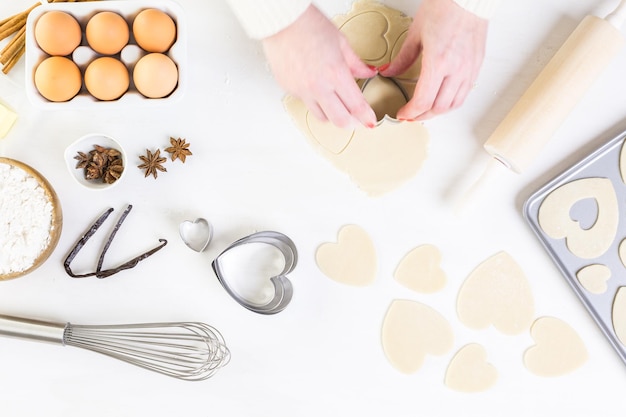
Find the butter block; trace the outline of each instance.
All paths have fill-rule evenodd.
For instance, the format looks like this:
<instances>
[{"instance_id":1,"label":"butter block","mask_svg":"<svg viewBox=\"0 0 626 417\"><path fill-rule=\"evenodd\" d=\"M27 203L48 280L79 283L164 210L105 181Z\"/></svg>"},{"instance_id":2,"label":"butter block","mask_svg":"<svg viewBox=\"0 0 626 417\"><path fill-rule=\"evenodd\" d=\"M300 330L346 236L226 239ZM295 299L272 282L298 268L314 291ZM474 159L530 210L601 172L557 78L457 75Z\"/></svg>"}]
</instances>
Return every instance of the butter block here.
<instances>
[{"instance_id":1,"label":"butter block","mask_svg":"<svg viewBox=\"0 0 626 417\"><path fill-rule=\"evenodd\" d=\"M17 114L12 110L2 103L0 101L0 139L5 137L8 133L14 124L17 119Z\"/></svg>"}]
</instances>

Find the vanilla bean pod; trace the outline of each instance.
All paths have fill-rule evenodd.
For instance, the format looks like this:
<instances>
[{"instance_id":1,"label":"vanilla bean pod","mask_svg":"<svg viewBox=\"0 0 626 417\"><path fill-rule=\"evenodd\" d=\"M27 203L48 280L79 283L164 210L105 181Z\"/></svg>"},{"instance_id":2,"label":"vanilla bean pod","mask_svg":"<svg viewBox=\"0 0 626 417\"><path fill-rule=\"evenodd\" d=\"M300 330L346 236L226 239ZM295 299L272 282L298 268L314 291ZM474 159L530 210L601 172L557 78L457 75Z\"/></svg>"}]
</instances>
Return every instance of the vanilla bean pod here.
<instances>
[{"instance_id":1,"label":"vanilla bean pod","mask_svg":"<svg viewBox=\"0 0 626 417\"><path fill-rule=\"evenodd\" d=\"M138 256L115 268L105 270L101 270L105 255L109 248L117 232L123 223L133 206L129 204L125 211L123 212L109 236L99 257L98 263L95 272L83 274L75 274L71 269L70 264L86 243L96 232L112 212L113 208L109 209L102 215L96 221L81 238L70 252L64 263L65 270L72 278L81 278L95 276L98 278L105 278L127 269L133 268L141 261L145 259L161 249L167 244L167 240L163 239L159 239L160 245Z\"/></svg>"}]
</instances>

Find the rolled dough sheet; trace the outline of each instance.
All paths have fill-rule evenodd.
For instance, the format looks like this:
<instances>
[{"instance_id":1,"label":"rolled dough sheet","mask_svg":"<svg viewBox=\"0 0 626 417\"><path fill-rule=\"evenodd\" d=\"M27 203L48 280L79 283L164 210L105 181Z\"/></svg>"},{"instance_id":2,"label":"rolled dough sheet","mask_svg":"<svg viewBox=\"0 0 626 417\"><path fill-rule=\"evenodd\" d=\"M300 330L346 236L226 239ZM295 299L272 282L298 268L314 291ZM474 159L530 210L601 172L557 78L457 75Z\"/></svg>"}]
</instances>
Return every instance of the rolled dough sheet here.
<instances>
[{"instance_id":1,"label":"rolled dough sheet","mask_svg":"<svg viewBox=\"0 0 626 417\"><path fill-rule=\"evenodd\" d=\"M376 128L340 129L327 122L321 122L312 115L301 100L290 95L284 98L285 107L297 126L315 149L339 170L347 174L358 187L371 196L378 196L396 189L416 175L427 157L429 134L424 126L417 122L399 122L393 119L399 107L406 102L403 91L390 81L380 78L373 78L362 91L373 107L380 121ZM387 63L397 54L413 19L396 10L373 1L356 1L348 14L335 17L334 21L353 48L366 63L377 66ZM418 62L395 79L402 87L408 98L412 96L420 67ZM362 86L365 80L356 80Z\"/></svg>"},{"instance_id":2,"label":"rolled dough sheet","mask_svg":"<svg viewBox=\"0 0 626 417\"><path fill-rule=\"evenodd\" d=\"M367 232L357 225L346 225L339 230L336 243L328 242L319 246L316 252L315 258L319 269L327 276L335 281L352 286L367 286L375 280L377 271L377 259L375 247Z\"/></svg>"},{"instance_id":3,"label":"rolled dough sheet","mask_svg":"<svg viewBox=\"0 0 626 417\"><path fill-rule=\"evenodd\" d=\"M483 329L491 325L504 334L512 335L519 334L528 329L532 321L534 312L534 300L530 286L523 271L514 259L507 252L499 252L482 263L468 276L460 288L457 300L457 313L461 322L473 329Z\"/></svg>"},{"instance_id":4,"label":"rolled dough sheet","mask_svg":"<svg viewBox=\"0 0 626 417\"><path fill-rule=\"evenodd\" d=\"M445 287L447 280L446 274L441 268L441 254L438 248L433 245L423 245L417 247L409 252L400 262L395 272L394 277L399 283L414 291L422 293L433 293L440 290Z\"/></svg>"},{"instance_id":5,"label":"rolled dough sheet","mask_svg":"<svg viewBox=\"0 0 626 417\"><path fill-rule=\"evenodd\" d=\"M487 353L483 346L475 343L471 343L461 348L454 356L447 369L444 382L447 387L456 391L469 393L486 391L496 383L498 378L498 373L495 367L491 364L487 362Z\"/></svg>"},{"instance_id":6,"label":"rolled dough sheet","mask_svg":"<svg viewBox=\"0 0 626 417\"><path fill-rule=\"evenodd\" d=\"M561 320L553 317L541 317L534 322L531 328L531 335L536 344L528 349L524 355L524 364L529 371L540 376L560 376L571 372L584 364L588 357L587 349L579 335L568 324Z\"/></svg>"},{"instance_id":7,"label":"rolled dough sheet","mask_svg":"<svg viewBox=\"0 0 626 417\"><path fill-rule=\"evenodd\" d=\"M452 347L454 338L451 326L442 315L430 307L415 301L405 300L393 300L384 318L382 330L382 342L385 355L392 366L401 372L408 374L416 372L422 365L427 355L442 355L448 352Z\"/></svg>"}]
</instances>

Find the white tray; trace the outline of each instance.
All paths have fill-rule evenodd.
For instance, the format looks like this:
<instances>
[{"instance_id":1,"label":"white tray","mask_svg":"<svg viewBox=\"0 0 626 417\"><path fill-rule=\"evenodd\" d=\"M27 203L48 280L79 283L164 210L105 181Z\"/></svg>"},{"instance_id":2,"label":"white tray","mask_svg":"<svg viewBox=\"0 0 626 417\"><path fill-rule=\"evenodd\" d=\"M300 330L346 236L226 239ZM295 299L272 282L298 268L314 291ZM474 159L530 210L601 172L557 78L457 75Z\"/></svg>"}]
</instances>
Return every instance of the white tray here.
<instances>
[{"instance_id":1,"label":"white tray","mask_svg":"<svg viewBox=\"0 0 626 417\"><path fill-rule=\"evenodd\" d=\"M49 110L85 110L97 108L124 109L139 106L159 106L177 101L184 93L187 82L187 27L182 8L176 3L170 0L112 0L108 1L49 3L38 7L31 11L26 22L25 85L27 98L36 107ZM89 62L100 55L86 52L90 50L85 40L84 32L87 21L95 14L102 11L110 11L118 13L126 19L130 28L136 15L146 8L156 8L168 14L175 22L177 29L177 40L166 54L177 64L179 77L176 89L165 98L151 99L140 94L135 88L131 78L130 89L120 98L113 101L101 101L91 96L83 85L77 96L67 102L52 102L43 97L37 90L34 84L34 76L37 66L49 56L40 49L34 37L34 28L37 21L46 11L57 10L67 12L77 19L83 30L83 38L80 45L75 52L79 55L75 60L83 73ZM121 53L114 56L126 64L132 76L132 68L141 55L137 53L138 48L135 43L132 31L129 44Z\"/></svg>"}]
</instances>

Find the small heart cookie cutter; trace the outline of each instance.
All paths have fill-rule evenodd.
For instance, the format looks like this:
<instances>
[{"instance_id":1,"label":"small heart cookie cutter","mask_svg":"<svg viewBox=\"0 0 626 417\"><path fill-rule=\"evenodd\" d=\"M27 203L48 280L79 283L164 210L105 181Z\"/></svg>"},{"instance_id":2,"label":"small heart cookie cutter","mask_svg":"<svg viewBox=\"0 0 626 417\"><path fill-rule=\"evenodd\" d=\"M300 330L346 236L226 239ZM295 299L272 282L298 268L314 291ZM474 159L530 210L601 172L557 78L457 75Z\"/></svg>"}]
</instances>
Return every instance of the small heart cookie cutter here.
<instances>
[{"instance_id":1,"label":"small heart cookie cutter","mask_svg":"<svg viewBox=\"0 0 626 417\"><path fill-rule=\"evenodd\" d=\"M225 249L212 263L212 267L219 281L226 291L242 306L256 313L268 315L277 313L285 309L290 302L293 294L293 287L287 276L295 267L297 263L297 250L293 241L282 233L271 231L261 231L238 240ZM250 243L260 243L270 245L279 250L284 258L284 267L281 273L270 278L274 288L274 296L267 304L259 304L251 301L243 297L234 290L229 284L224 274L220 259L227 252L239 246Z\"/></svg>"},{"instance_id":2,"label":"small heart cookie cutter","mask_svg":"<svg viewBox=\"0 0 626 417\"><path fill-rule=\"evenodd\" d=\"M211 224L204 218L197 218L193 221L186 220L179 225L179 233L181 238L187 247L197 252L203 252L209 244L213 235L213 229Z\"/></svg>"}]
</instances>

